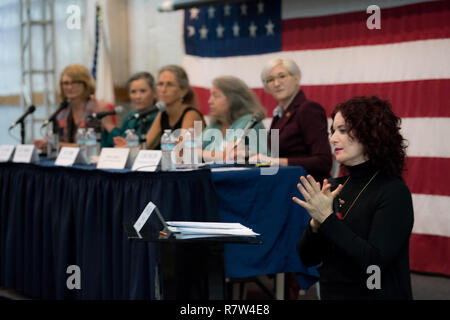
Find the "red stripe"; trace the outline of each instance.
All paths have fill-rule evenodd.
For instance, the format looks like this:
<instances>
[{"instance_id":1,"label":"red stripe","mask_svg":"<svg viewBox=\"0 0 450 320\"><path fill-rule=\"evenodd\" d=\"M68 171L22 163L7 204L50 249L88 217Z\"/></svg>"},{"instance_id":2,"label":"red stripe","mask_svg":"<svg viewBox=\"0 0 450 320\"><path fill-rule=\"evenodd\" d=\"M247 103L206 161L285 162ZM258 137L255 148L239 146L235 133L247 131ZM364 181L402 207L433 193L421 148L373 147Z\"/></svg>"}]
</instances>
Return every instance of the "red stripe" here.
<instances>
[{"instance_id":1,"label":"red stripe","mask_svg":"<svg viewBox=\"0 0 450 320\"><path fill-rule=\"evenodd\" d=\"M448 177L450 177L450 158L413 157L407 157L407 170L404 175L405 180L411 192L417 194L425 194L446 196L450 196L450 189L448 185Z\"/></svg>"},{"instance_id":2,"label":"red stripe","mask_svg":"<svg viewBox=\"0 0 450 320\"><path fill-rule=\"evenodd\" d=\"M395 113L400 117L450 117L450 108L448 102L450 99L450 79L440 79L436 80L429 80L411 81L393 82L329 85L302 86L307 97L311 100L319 102L326 110L329 117L332 111L337 104L345 101L355 96L362 95L368 96L375 95L383 99L389 100Z\"/></svg>"},{"instance_id":3,"label":"red stripe","mask_svg":"<svg viewBox=\"0 0 450 320\"><path fill-rule=\"evenodd\" d=\"M450 108L448 102L450 99L450 79L439 79L437 80L427 80L395 82L330 85L304 85L302 88L308 98L321 104L327 112L327 116L330 116L332 111L337 104L359 95L376 95L381 98L389 100L395 113L402 118L407 117L450 117ZM268 117L272 117L272 112L278 103L261 88L255 88L254 91L268 112ZM200 110L205 114L209 114L209 107L207 102L209 97L209 89L196 87L195 90L200 106Z\"/></svg>"},{"instance_id":4,"label":"red stripe","mask_svg":"<svg viewBox=\"0 0 450 320\"><path fill-rule=\"evenodd\" d=\"M366 22L371 15L365 11L308 18L285 19L282 23L282 51L331 48L353 46L381 44L430 39L450 38L450 1L440 1L439 2L421 3L392 8L381 8L380 13L381 29L367 29Z\"/></svg>"},{"instance_id":5,"label":"red stripe","mask_svg":"<svg viewBox=\"0 0 450 320\"><path fill-rule=\"evenodd\" d=\"M412 234L410 242L410 266L411 270L415 271L435 273L447 275L450 275L450 261L449 257L450 249L450 237L420 234Z\"/></svg>"}]
</instances>

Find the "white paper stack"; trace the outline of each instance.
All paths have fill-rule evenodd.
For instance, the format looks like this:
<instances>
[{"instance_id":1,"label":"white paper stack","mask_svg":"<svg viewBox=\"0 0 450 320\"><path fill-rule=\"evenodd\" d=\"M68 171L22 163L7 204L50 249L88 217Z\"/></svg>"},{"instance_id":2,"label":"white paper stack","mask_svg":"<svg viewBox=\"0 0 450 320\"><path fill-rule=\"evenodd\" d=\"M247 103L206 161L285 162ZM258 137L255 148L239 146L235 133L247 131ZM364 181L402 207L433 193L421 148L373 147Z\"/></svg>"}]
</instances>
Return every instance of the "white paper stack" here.
<instances>
[{"instance_id":1,"label":"white paper stack","mask_svg":"<svg viewBox=\"0 0 450 320\"><path fill-rule=\"evenodd\" d=\"M174 233L175 237L179 239L204 238L205 237L224 237L233 236L254 237L260 234L253 232L250 228L246 227L239 223L230 223L208 222L173 221L168 221L167 224L170 232Z\"/></svg>"}]
</instances>

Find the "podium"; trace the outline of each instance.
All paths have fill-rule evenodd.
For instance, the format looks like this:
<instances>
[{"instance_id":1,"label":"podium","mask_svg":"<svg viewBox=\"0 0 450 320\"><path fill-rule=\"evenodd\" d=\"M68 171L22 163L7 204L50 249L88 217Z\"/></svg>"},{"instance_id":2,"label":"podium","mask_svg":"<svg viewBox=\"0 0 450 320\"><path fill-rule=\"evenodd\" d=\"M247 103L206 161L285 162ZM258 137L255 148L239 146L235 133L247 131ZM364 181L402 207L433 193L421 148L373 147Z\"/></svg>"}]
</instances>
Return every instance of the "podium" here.
<instances>
[{"instance_id":1,"label":"podium","mask_svg":"<svg viewBox=\"0 0 450 320\"><path fill-rule=\"evenodd\" d=\"M124 224L125 231L129 240L135 241L156 242L160 244L160 260L158 266L158 280L155 288L156 292L155 296L163 300L223 300L228 298L225 282L224 244L253 244L257 245L263 243L259 237L230 236L187 239L177 239L173 235L163 236L156 230L150 227L142 229L139 236L131 224Z\"/></svg>"}]
</instances>

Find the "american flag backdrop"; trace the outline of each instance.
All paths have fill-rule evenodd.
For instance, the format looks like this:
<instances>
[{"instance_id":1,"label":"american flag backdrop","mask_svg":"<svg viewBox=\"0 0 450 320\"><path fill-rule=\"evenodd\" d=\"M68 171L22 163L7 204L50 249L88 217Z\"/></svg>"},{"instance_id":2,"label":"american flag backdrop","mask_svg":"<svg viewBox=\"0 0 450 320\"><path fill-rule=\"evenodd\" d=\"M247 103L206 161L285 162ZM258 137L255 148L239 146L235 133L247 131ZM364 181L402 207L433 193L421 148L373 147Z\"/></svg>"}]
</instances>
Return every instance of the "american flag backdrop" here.
<instances>
[{"instance_id":1,"label":"american flag backdrop","mask_svg":"<svg viewBox=\"0 0 450 320\"><path fill-rule=\"evenodd\" d=\"M314 1L275 0L271 1L254 1L223 6L214 6L185 10L184 31L185 52L183 62L197 95L201 110L206 116L209 111L207 102L212 79L221 75L236 75L252 87L271 116L277 103L263 91L260 74L264 64L273 57L288 57L294 59L302 70L301 87L309 99L319 102L326 109L328 117L336 104L358 95L375 95L390 101L396 114L402 118L402 131L409 144L405 179L413 195L415 221L410 247L411 269L417 271L439 273L450 275L450 125L450 1L411 1L407 4L392 6L379 5L381 10L380 29L369 29L365 23L372 14L366 12L367 6L361 6L352 11L344 12L327 7L324 14L308 14L305 5ZM324 1L329 4L338 2Z\"/></svg>"}]
</instances>

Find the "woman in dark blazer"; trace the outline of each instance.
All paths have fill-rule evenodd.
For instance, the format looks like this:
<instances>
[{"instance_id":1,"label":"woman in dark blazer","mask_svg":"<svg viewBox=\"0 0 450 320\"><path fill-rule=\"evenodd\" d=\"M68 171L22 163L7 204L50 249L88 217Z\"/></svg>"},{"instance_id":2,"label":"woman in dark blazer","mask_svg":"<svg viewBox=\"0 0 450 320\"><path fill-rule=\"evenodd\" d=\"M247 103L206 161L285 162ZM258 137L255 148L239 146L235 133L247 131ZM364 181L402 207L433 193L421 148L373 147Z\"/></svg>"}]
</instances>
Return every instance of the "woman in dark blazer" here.
<instances>
[{"instance_id":1,"label":"woman in dark blazer","mask_svg":"<svg viewBox=\"0 0 450 320\"><path fill-rule=\"evenodd\" d=\"M267 63L263 69L261 77L265 90L273 96L279 103L275 110L269 133L268 142L271 153L271 158L260 154L256 160L254 156L251 160L283 166L302 166L310 174L321 181L325 178L329 177L332 163L331 151L328 139L326 112L321 105L307 99L300 87L301 72L297 64L292 60L284 58L275 58ZM273 135L273 129L279 129L279 138L277 141Z\"/></svg>"}]
</instances>

